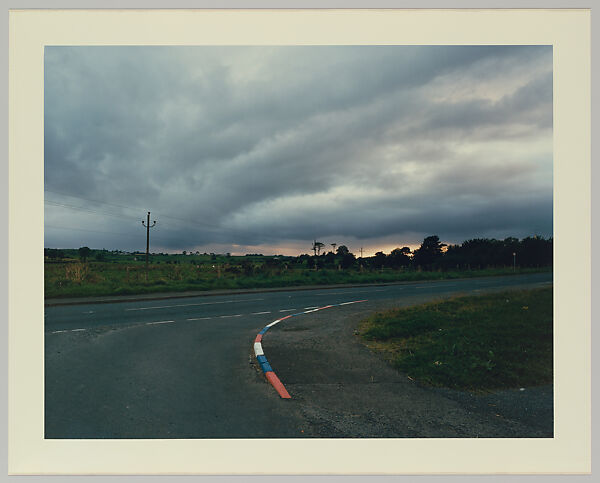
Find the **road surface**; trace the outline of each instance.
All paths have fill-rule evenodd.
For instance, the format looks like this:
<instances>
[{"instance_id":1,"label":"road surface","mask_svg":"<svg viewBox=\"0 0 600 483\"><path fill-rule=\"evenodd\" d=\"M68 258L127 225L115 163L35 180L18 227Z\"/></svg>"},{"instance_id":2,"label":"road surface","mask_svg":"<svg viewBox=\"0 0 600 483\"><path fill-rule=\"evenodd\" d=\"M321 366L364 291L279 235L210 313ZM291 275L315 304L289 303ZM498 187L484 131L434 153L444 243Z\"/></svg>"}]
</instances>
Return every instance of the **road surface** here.
<instances>
[{"instance_id":1,"label":"road surface","mask_svg":"<svg viewBox=\"0 0 600 483\"><path fill-rule=\"evenodd\" d=\"M323 340L319 332L335 321L337 327L351 335L352 329L346 321L357 322L356 317L380 308L417 303L462 293L469 294L520 286L542 286L552 282L552 273L543 273L524 276L421 282L394 285L238 294L48 307L45 311L45 438L262 438L374 436L349 423L351 416L338 396L331 405L333 413L324 415L322 406L314 405L325 395L319 388L332 382L322 378L338 377L345 381L361 368L347 366L345 375L334 375L315 364L294 369L291 351L284 352L286 330L305 331ZM455 397L422 388L413 388L421 405L448 403L463 421L450 432L436 431L436 426L405 431L398 427L392 431L383 423L369 426L379 436L457 436L456 427L471 426L479 434L499 435L496 422L486 426L486 417L474 413ZM290 400L282 400L266 381L254 358L253 339L266 324L287 314L355 300L368 300L363 303L338 307L293 318L294 322L286 328L284 322L265 337L263 345L269 360L292 396ZM356 365L381 364L379 360L356 345ZM508 436L528 429L511 422ZM378 373L398 378L398 374L378 365ZM311 329L301 327L310 317ZM338 418L345 420L338 425L330 423ZM335 367L335 360L329 360L327 365ZM531 436L543 435L536 429ZM316 395L311 406L311 391ZM349 345L352 341L337 337ZM278 336L283 343L275 346Z\"/></svg>"}]
</instances>

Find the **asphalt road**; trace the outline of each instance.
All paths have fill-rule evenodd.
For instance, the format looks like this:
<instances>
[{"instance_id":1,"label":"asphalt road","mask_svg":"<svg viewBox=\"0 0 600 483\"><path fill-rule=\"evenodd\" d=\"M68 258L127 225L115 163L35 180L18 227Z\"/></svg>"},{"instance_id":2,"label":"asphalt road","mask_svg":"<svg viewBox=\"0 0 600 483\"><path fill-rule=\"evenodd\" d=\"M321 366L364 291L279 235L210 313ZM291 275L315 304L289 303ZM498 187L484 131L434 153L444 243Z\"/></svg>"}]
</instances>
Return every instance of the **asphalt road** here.
<instances>
[{"instance_id":1,"label":"asphalt road","mask_svg":"<svg viewBox=\"0 0 600 483\"><path fill-rule=\"evenodd\" d=\"M344 306L292 318L296 324L311 317L314 338L334 319L344 334L353 332L347 321L356 322L356 316L379 308L422 302L461 293L474 293L520 286L541 286L552 282L552 273L523 276L458 280L378 286L269 292L78 305L45 307L45 438L263 438L372 436L351 425L326 425L316 406L308 404L306 395L323 384L323 371L313 364L294 366L289 362L294 350L284 352L272 343L277 341L277 331L264 337L265 353L284 384L302 380L291 400L280 399L256 365L252 348L255 336L265 325L283 316L311 308L357 300L368 300L364 303ZM427 406L433 401L450 401L467 416L475 410L450 395L419 389L417 400ZM373 426L374 436L448 436L432 429L390 433L383 423ZM358 365L382 363L366 351L356 353ZM337 397L331 418L345 418L344 401ZM477 433L485 435L485 417L477 415ZM346 374L338 375L343 381L358 370L348 366ZM387 394L390 407L397 405L393 394ZM280 336L286 334L283 322L277 326ZM499 430L495 421L490 427L495 436ZM330 363L335 367L336 352L332 351ZM469 417L465 416L462 426L471 424Z\"/></svg>"}]
</instances>

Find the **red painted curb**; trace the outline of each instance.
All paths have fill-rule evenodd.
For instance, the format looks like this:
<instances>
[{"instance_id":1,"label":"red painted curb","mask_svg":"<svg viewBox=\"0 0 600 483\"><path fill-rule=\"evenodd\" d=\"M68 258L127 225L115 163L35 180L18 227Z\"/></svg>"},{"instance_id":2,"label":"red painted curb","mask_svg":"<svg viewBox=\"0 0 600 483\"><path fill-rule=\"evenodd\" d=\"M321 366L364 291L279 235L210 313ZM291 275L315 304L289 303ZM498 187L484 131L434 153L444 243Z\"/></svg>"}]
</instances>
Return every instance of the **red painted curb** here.
<instances>
[{"instance_id":1,"label":"red painted curb","mask_svg":"<svg viewBox=\"0 0 600 483\"><path fill-rule=\"evenodd\" d=\"M283 385L274 372L266 372L265 375L269 381L275 389L279 394L281 398L291 399L291 397Z\"/></svg>"},{"instance_id":2,"label":"red painted curb","mask_svg":"<svg viewBox=\"0 0 600 483\"><path fill-rule=\"evenodd\" d=\"M261 342L262 340L262 335L264 334L258 334L256 337L254 342L257 343Z\"/></svg>"}]
</instances>

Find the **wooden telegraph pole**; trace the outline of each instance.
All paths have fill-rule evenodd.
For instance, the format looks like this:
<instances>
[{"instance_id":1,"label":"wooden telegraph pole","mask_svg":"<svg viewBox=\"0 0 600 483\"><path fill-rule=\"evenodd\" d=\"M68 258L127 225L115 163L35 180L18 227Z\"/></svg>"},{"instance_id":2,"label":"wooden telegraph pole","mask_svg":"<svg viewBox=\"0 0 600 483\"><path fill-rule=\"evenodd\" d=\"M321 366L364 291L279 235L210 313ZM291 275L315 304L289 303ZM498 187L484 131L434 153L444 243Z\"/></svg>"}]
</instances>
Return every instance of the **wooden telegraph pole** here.
<instances>
[{"instance_id":1,"label":"wooden telegraph pole","mask_svg":"<svg viewBox=\"0 0 600 483\"><path fill-rule=\"evenodd\" d=\"M145 262L146 268L146 282L148 279L148 274L149 252L149 232L150 228L155 226L156 224L156 220L154 220L152 225L150 225L150 212L147 212L147 220L146 224L142 219L142 223L147 229L147 233L146 254Z\"/></svg>"}]
</instances>

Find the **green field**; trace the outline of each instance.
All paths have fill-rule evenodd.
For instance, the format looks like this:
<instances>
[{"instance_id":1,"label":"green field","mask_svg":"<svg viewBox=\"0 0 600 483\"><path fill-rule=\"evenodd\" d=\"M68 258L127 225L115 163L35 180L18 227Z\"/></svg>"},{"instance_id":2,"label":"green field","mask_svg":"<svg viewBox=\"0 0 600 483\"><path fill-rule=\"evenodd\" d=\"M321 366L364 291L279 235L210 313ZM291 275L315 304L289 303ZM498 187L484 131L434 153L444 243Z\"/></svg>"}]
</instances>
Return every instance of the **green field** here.
<instances>
[{"instance_id":1,"label":"green field","mask_svg":"<svg viewBox=\"0 0 600 483\"><path fill-rule=\"evenodd\" d=\"M459 389L486 390L548 384L553 381L553 308L552 287L543 289L512 291L479 296L457 297L447 301L377 313L360 324L359 333L367 346L383 355L393 366L413 379L429 385Z\"/></svg>"},{"instance_id":2,"label":"green field","mask_svg":"<svg viewBox=\"0 0 600 483\"><path fill-rule=\"evenodd\" d=\"M205 291L209 290L287 287L296 286L429 280L526 273L536 272L543 269L496 269L453 271L423 271L407 269L376 269L365 267L312 269L301 263L294 257L203 255L152 255L146 275L144 254L118 254L99 252L84 262L78 258L76 250L65 250L65 257L59 260L45 258L45 298L71 297L187 291Z\"/></svg>"}]
</instances>

